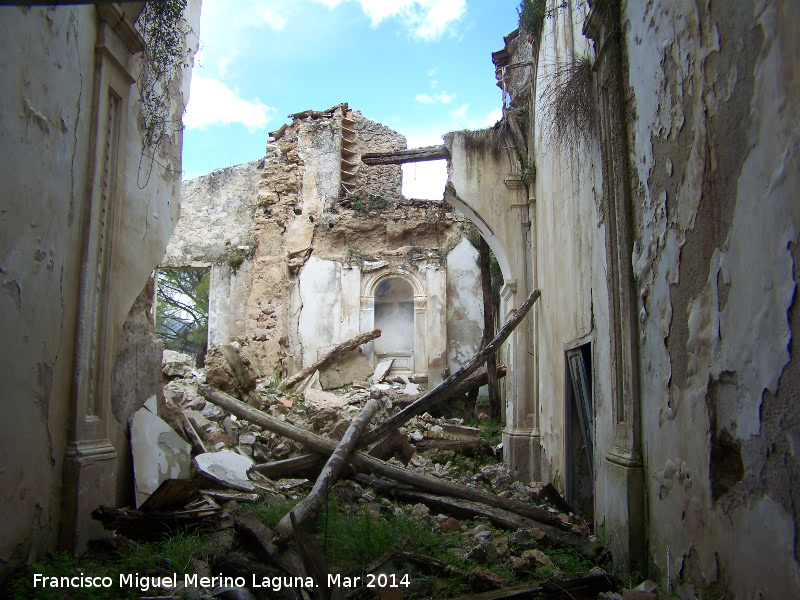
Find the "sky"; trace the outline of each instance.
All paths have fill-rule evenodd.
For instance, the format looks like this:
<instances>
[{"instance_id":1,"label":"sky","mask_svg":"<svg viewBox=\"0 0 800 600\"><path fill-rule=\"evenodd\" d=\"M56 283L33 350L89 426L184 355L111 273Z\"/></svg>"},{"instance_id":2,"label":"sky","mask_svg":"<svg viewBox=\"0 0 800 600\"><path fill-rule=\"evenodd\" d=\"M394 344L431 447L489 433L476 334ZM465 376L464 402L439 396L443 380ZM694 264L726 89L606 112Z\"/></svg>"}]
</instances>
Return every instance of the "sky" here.
<instances>
[{"instance_id":1,"label":"sky","mask_svg":"<svg viewBox=\"0 0 800 600\"><path fill-rule=\"evenodd\" d=\"M202 0L200 44L193 71L190 98L184 118L183 178L187 179L264 156L268 134L290 120L287 115L309 109L324 110L343 102L406 136L409 148L439 144L444 133L464 129L479 129L493 125L501 117L502 95L496 84L490 52L503 48L503 37L517 28L517 0ZM404 165L404 195L416 198L441 198L445 179L443 161Z\"/></svg>"}]
</instances>

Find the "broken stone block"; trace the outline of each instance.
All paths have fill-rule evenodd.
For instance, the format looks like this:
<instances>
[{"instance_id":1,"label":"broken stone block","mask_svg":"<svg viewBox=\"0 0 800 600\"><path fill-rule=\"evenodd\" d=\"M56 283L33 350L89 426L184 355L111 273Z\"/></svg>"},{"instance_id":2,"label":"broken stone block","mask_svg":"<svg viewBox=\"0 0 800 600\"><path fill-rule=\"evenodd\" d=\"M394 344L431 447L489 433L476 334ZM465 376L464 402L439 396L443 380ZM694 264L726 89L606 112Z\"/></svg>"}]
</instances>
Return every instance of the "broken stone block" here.
<instances>
[{"instance_id":1,"label":"broken stone block","mask_svg":"<svg viewBox=\"0 0 800 600\"><path fill-rule=\"evenodd\" d=\"M473 591L478 592L483 592L493 590L508 585L508 581L484 567L476 567L468 576L468 582Z\"/></svg>"},{"instance_id":2,"label":"broken stone block","mask_svg":"<svg viewBox=\"0 0 800 600\"><path fill-rule=\"evenodd\" d=\"M503 558L507 557L510 553L509 545L509 541L508 537L504 536L499 536L501 537L494 538L491 543L495 548L497 552L499 558Z\"/></svg>"},{"instance_id":3,"label":"broken stone block","mask_svg":"<svg viewBox=\"0 0 800 600\"><path fill-rule=\"evenodd\" d=\"M539 550L526 550L522 555L523 558L527 558L535 563L536 565L548 567L552 567L553 563L551 559L545 554Z\"/></svg>"},{"instance_id":4,"label":"broken stone block","mask_svg":"<svg viewBox=\"0 0 800 600\"><path fill-rule=\"evenodd\" d=\"M348 419L340 419L330 430L327 435L332 439L336 440L340 440L344 435L349 427L351 421Z\"/></svg>"},{"instance_id":5,"label":"broken stone block","mask_svg":"<svg viewBox=\"0 0 800 600\"><path fill-rule=\"evenodd\" d=\"M254 485L249 481L247 473L254 464L250 458L229 450L222 450L218 452L201 454L195 457L195 463L199 471L211 479L224 486L239 490L251 492L255 489Z\"/></svg>"},{"instance_id":6,"label":"broken stone block","mask_svg":"<svg viewBox=\"0 0 800 600\"><path fill-rule=\"evenodd\" d=\"M348 385L352 385L356 381L363 380L370 376L373 372L372 366L365 356L361 353L360 349L356 349L342 356L340 356L319 372L319 378L320 384L323 390L328 390L341 388Z\"/></svg>"},{"instance_id":7,"label":"broken stone block","mask_svg":"<svg viewBox=\"0 0 800 600\"><path fill-rule=\"evenodd\" d=\"M390 369L394 359L390 357L389 359L383 360L378 363L373 373L368 379L374 384L379 384L383 380ZM389 389L388 385L385 389Z\"/></svg>"},{"instance_id":8,"label":"broken stone block","mask_svg":"<svg viewBox=\"0 0 800 600\"><path fill-rule=\"evenodd\" d=\"M143 406L147 409L153 414L158 415L158 400L156 395L152 395L144 402Z\"/></svg>"},{"instance_id":9,"label":"broken stone block","mask_svg":"<svg viewBox=\"0 0 800 600\"><path fill-rule=\"evenodd\" d=\"M205 430L212 422L204 416L201 412L195 410L189 409L184 409L183 413L196 429L201 430Z\"/></svg>"},{"instance_id":10,"label":"broken stone block","mask_svg":"<svg viewBox=\"0 0 800 600\"><path fill-rule=\"evenodd\" d=\"M496 492L507 491L512 482L512 478L505 463L499 463L494 465L488 465L483 467L478 477L490 483L491 486Z\"/></svg>"},{"instance_id":11,"label":"broken stone block","mask_svg":"<svg viewBox=\"0 0 800 600\"><path fill-rule=\"evenodd\" d=\"M135 412L129 422L134 471L136 504L137 508L153 493L165 479L188 479L190 475L191 445L184 440L163 420L143 407Z\"/></svg>"},{"instance_id":12,"label":"broken stone block","mask_svg":"<svg viewBox=\"0 0 800 600\"><path fill-rule=\"evenodd\" d=\"M474 547L469 550L465 556L465 560L473 560L480 563L485 563L487 560L486 554L483 547L479 545Z\"/></svg>"},{"instance_id":13,"label":"broken stone block","mask_svg":"<svg viewBox=\"0 0 800 600\"><path fill-rule=\"evenodd\" d=\"M347 405L347 399L343 397L333 393L310 388L303 391L303 399L309 411L315 411L327 408L337 411Z\"/></svg>"},{"instance_id":14,"label":"broken stone block","mask_svg":"<svg viewBox=\"0 0 800 600\"><path fill-rule=\"evenodd\" d=\"M454 531L458 531L461 529L461 525L457 519L451 517L446 520L438 526L439 531L445 533Z\"/></svg>"},{"instance_id":15,"label":"broken stone block","mask_svg":"<svg viewBox=\"0 0 800 600\"><path fill-rule=\"evenodd\" d=\"M239 445L249 446L253 445L256 441L256 435L250 432L245 432L240 434L239 439Z\"/></svg>"},{"instance_id":16,"label":"broken stone block","mask_svg":"<svg viewBox=\"0 0 800 600\"><path fill-rule=\"evenodd\" d=\"M257 381L262 375L257 365L257 361L246 348L237 348L238 344L226 344L213 347L207 351L205 361L205 371L207 383L225 392L245 398L249 392L255 390Z\"/></svg>"},{"instance_id":17,"label":"broken stone block","mask_svg":"<svg viewBox=\"0 0 800 600\"><path fill-rule=\"evenodd\" d=\"M192 372L195 362L195 358L191 355L171 350L164 350L162 358L162 373L168 377L183 377Z\"/></svg>"},{"instance_id":18,"label":"broken stone block","mask_svg":"<svg viewBox=\"0 0 800 600\"><path fill-rule=\"evenodd\" d=\"M424 504L418 503L413 506L410 512L412 517L419 519L424 519L429 516L430 512L428 507Z\"/></svg>"}]
</instances>

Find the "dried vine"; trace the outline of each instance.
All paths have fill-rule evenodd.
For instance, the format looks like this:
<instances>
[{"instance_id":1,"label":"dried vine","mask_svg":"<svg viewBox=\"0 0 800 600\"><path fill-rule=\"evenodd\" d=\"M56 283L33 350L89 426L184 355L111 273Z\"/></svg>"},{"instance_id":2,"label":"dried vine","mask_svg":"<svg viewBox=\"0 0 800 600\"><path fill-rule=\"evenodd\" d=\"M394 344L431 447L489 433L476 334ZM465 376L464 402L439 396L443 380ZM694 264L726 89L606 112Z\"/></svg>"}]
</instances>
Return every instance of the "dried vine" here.
<instances>
[{"instance_id":1,"label":"dried vine","mask_svg":"<svg viewBox=\"0 0 800 600\"><path fill-rule=\"evenodd\" d=\"M144 133L143 138L142 158L149 158L151 162L145 183L139 187L145 187L149 181L156 152L163 141L175 131L182 129L182 118L173 119L170 110L172 97L170 87L179 69L189 67L188 54L185 43L186 35L190 33L183 15L188 0L152 0L147 2L137 22L137 26L145 41L145 47L141 55L141 69L137 82L140 99L140 121Z\"/></svg>"}]
</instances>

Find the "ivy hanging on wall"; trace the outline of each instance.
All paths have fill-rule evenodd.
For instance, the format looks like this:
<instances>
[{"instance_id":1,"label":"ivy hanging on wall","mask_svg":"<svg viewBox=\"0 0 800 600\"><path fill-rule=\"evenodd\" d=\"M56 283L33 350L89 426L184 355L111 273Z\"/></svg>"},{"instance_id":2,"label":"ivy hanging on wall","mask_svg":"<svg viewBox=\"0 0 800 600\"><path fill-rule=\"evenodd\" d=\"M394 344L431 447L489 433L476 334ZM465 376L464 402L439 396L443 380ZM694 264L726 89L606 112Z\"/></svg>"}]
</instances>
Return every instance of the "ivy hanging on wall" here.
<instances>
[{"instance_id":1,"label":"ivy hanging on wall","mask_svg":"<svg viewBox=\"0 0 800 600\"><path fill-rule=\"evenodd\" d=\"M158 148L174 131L182 129L182 118L173 119L171 113L172 96L170 87L179 69L189 67L187 51L185 43L186 35L192 32L182 17L188 0L150 0L145 6L137 21L137 26L145 41L145 47L141 55L141 69L137 82L141 104L140 113L143 136L142 159L146 158L150 159L150 166L144 184L140 184L141 189L147 185Z\"/></svg>"}]
</instances>

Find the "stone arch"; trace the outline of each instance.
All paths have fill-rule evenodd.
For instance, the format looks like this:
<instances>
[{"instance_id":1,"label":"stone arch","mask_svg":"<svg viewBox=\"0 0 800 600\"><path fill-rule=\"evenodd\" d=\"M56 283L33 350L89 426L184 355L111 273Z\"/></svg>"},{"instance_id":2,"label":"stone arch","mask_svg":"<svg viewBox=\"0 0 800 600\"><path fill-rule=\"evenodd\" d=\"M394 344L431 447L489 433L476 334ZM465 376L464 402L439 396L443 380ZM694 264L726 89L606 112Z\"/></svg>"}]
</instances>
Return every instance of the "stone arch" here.
<instances>
[{"instance_id":1,"label":"stone arch","mask_svg":"<svg viewBox=\"0 0 800 600\"><path fill-rule=\"evenodd\" d=\"M408 352L377 352L375 342L365 345L365 354L375 365L383 354L393 355L397 364L393 366L392 371L408 375L428 376L428 358L432 349L426 327L428 319L428 299L427 282L414 272L400 268L386 268L365 274L362 280L361 311L360 320L361 331L368 331L376 327L376 296L381 285L393 279L398 279L410 286L413 297L413 348ZM382 344L377 344L379 351Z\"/></svg>"}]
</instances>

